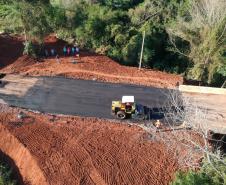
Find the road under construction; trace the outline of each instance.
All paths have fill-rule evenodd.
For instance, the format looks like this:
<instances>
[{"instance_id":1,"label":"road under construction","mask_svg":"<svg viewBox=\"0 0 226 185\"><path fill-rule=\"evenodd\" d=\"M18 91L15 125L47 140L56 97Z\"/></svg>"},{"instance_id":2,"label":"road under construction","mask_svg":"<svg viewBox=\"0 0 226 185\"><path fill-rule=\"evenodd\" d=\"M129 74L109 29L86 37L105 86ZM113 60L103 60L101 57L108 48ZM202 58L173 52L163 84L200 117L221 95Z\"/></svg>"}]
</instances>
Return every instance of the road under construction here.
<instances>
[{"instance_id":1,"label":"road under construction","mask_svg":"<svg viewBox=\"0 0 226 185\"><path fill-rule=\"evenodd\" d=\"M88 80L81 80L69 79L61 77L29 77L18 75L5 75L7 76L2 76L0 88L0 103L4 103L13 106L29 109L36 111L55 114L75 115L79 116L103 118L110 119L115 119L111 114L111 106L112 100L119 99L124 95L134 95L136 102L152 108L165 106L168 102L168 93L172 93L172 90L151 87L123 84L116 84L100 82ZM185 94L185 95L193 98L199 106L207 111L207 117L206 121L214 132L226 134L226 109L224 104L226 101L226 97L222 95Z\"/></svg>"}]
</instances>

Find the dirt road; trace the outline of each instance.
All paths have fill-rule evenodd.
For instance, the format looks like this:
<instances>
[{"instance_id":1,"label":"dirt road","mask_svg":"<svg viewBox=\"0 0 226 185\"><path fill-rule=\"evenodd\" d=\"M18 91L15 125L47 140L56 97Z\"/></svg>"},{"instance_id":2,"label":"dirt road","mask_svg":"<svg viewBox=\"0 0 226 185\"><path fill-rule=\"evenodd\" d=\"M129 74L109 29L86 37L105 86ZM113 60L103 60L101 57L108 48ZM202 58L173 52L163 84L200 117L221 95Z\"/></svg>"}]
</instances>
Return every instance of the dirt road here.
<instances>
[{"instance_id":1,"label":"dirt road","mask_svg":"<svg viewBox=\"0 0 226 185\"><path fill-rule=\"evenodd\" d=\"M203 111L205 111L205 113L203 112L205 116L203 119L203 123L204 127L208 127L215 132L218 133L226 134L226 97L225 95L209 94L205 94L199 93L201 94L195 93L184 93L184 96L189 98L189 101L201 108L203 108Z\"/></svg>"}]
</instances>

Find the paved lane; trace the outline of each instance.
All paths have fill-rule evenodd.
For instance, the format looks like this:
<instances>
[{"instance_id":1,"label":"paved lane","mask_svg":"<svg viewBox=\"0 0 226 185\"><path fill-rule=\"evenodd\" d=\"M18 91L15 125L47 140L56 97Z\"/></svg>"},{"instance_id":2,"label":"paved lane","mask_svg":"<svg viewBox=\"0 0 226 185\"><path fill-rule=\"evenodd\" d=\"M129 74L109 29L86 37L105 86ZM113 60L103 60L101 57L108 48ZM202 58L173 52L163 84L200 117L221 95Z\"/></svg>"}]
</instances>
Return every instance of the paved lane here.
<instances>
[{"instance_id":1,"label":"paved lane","mask_svg":"<svg viewBox=\"0 0 226 185\"><path fill-rule=\"evenodd\" d=\"M17 75L6 75L3 79L3 85L0 85L0 103L3 102L12 106L16 106L49 113L73 115L104 118L113 118L111 115L111 104L112 100L120 100L123 95L135 95L135 101L152 108L155 107L163 107L167 102L167 95L170 90L163 89L140 86L133 85L105 83L101 82L81 80L69 79L58 77L25 77ZM214 131L220 133L226 133L226 109L225 107L226 97L217 95L191 94L186 94L185 96L190 96L197 105L207 110L205 123Z\"/></svg>"},{"instance_id":2,"label":"paved lane","mask_svg":"<svg viewBox=\"0 0 226 185\"><path fill-rule=\"evenodd\" d=\"M166 97L167 90L155 88L131 85L106 83L93 81L77 80L58 77L26 77L15 75L7 75L2 79L7 83L0 88L0 99L3 99L7 104L40 111L43 112L76 115L106 118L112 118L110 113L112 100L120 100L123 95L134 95L137 102L150 107L158 107L163 106L167 98Z\"/></svg>"}]
</instances>

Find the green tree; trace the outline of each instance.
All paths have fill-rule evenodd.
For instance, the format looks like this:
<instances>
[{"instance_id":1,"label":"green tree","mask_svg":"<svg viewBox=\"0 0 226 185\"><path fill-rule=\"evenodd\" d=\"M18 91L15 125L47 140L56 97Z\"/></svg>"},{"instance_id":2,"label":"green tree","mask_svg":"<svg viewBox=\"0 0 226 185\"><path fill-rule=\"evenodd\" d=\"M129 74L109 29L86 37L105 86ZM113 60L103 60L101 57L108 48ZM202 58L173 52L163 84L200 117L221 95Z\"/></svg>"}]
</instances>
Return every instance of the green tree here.
<instances>
[{"instance_id":1,"label":"green tree","mask_svg":"<svg viewBox=\"0 0 226 185\"><path fill-rule=\"evenodd\" d=\"M44 5L40 3L30 3L23 1L13 1L12 3L8 4L1 4L0 9L0 21L1 29L15 33L22 34L24 34L26 40L30 40L34 39L40 42L43 40L44 36L48 34L51 30L47 21L46 16L46 10Z\"/></svg>"},{"instance_id":2,"label":"green tree","mask_svg":"<svg viewBox=\"0 0 226 185\"><path fill-rule=\"evenodd\" d=\"M210 83L213 81L214 74L218 72L220 67L224 66L224 60L221 54L225 53L226 37L226 2L221 0L212 1L206 0L192 0L191 5L189 11L187 15L183 17L178 17L177 22L170 27L167 32L171 35L171 42L174 46L176 51L183 55L187 55L193 64L193 66L188 74L189 77L194 79ZM179 38L187 42L190 46L189 50L185 52L180 48L176 45L178 38Z\"/></svg>"},{"instance_id":3,"label":"green tree","mask_svg":"<svg viewBox=\"0 0 226 185\"><path fill-rule=\"evenodd\" d=\"M142 0L98 0L99 3L103 5L111 7L111 8L124 9L126 10L133 7L142 2L144 1Z\"/></svg>"},{"instance_id":4,"label":"green tree","mask_svg":"<svg viewBox=\"0 0 226 185\"><path fill-rule=\"evenodd\" d=\"M37 2L15 1L10 2L12 3L1 3L0 10L0 30L4 30L6 32L16 33L19 34L23 34L25 39L25 43L24 54L28 54L34 56L36 56L36 52L39 51L34 49L33 42L34 40L40 44L40 47L43 42L44 37L49 34L52 30L51 27L52 25L56 26L56 20L54 23L53 19L47 19L53 17L49 16L48 15L49 5L43 4L44 3L39 1Z\"/></svg>"}]
</instances>

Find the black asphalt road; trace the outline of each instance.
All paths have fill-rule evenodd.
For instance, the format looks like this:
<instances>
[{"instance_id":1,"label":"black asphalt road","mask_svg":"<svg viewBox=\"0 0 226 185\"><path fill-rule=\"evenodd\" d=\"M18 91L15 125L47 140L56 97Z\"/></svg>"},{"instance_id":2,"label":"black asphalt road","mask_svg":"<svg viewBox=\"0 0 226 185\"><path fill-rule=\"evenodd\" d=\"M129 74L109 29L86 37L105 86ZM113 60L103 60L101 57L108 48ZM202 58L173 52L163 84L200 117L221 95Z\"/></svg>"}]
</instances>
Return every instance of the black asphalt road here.
<instances>
[{"instance_id":1,"label":"black asphalt road","mask_svg":"<svg viewBox=\"0 0 226 185\"><path fill-rule=\"evenodd\" d=\"M104 83L100 82L69 79L58 77L25 77L17 75L7 75L2 78L2 83L0 83L0 103L5 103L12 106L15 106L48 113L72 115L105 118L113 118L111 115L111 104L112 100L121 100L123 95L131 95L135 96L135 101L151 108L158 107L156 108L164 107L167 103L167 95L172 94L169 90L163 89L132 85ZM225 105L226 99L225 95L183 94L192 99L191 103L200 107L204 110L206 110L206 115L205 122L211 129L217 133L226 133L226 127L225 123L226 119L226 112Z\"/></svg>"},{"instance_id":2,"label":"black asphalt road","mask_svg":"<svg viewBox=\"0 0 226 185\"><path fill-rule=\"evenodd\" d=\"M121 84L104 83L100 82L92 81L68 79L59 77L25 77L13 75L8 75L3 79L7 84L0 88L0 99L4 100L4 102L10 105L36 110L43 112L61 114L106 118L112 118L111 114L111 104L112 100L121 100L123 95L131 95L135 96L135 101L140 103L149 107L159 107L163 106L167 99L166 97L167 91L166 89L161 89L141 86Z\"/></svg>"}]
</instances>

